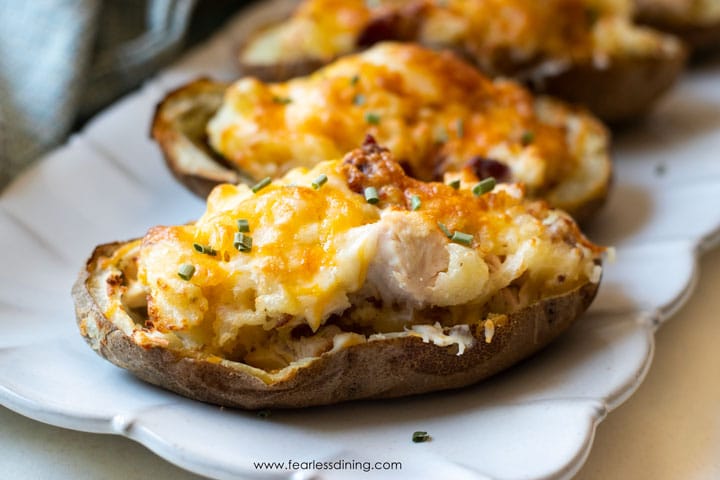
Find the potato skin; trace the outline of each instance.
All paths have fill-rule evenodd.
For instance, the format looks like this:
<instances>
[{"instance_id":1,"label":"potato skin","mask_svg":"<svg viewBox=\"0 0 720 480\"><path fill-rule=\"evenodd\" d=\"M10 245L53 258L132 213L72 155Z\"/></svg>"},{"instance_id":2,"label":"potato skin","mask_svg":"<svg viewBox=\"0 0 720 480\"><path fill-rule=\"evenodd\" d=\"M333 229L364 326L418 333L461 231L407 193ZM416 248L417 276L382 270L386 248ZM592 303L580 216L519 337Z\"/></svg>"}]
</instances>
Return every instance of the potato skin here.
<instances>
[{"instance_id":1,"label":"potato skin","mask_svg":"<svg viewBox=\"0 0 720 480\"><path fill-rule=\"evenodd\" d=\"M205 126L220 106L227 85L207 79L201 78L169 93L156 107L152 122L150 136L158 142L167 165L174 177L191 191L205 199L213 187L221 183L236 183L244 180L243 175L230 167L221 156L215 153L208 145L206 139Z\"/></svg>"},{"instance_id":2,"label":"potato skin","mask_svg":"<svg viewBox=\"0 0 720 480\"><path fill-rule=\"evenodd\" d=\"M686 62L686 52L682 51L676 56L671 55L652 57L615 59L604 69L589 64L577 65L560 74L544 78L539 84L534 86L534 90L561 97L571 102L582 104L609 124L618 125L634 121L648 113L662 95L671 88L683 70Z\"/></svg>"},{"instance_id":3,"label":"potato skin","mask_svg":"<svg viewBox=\"0 0 720 480\"><path fill-rule=\"evenodd\" d=\"M454 348L442 348L413 336L364 343L323 355L307 366L290 371L285 377L268 384L228 362L216 363L158 347L145 348L137 344L103 315L99 302L90 291L89 283L98 270L98 258L109 256L124 244L119 242L98 246L81 272L72 290L80 332L88 343L99 355L148 382L193 399L224 406L248 409L271 408L294 408L330 404L359 399L389 398L463 387L498 373L539 350L568 328L587 308L595 297L599 284L588 283L564 295L544 300L508 316L507 325L497 329L491 343L485 343L482 332L474 333L477 341L464 354L457 356Z\"/></svg>"},{"instance_id":4,"label":"potato skin","mask_svg":"<svg viewBox=\"0 0 720 480\"><path fill-rule=\"evenodd\" d=\"M700 21L692 16L691 11L683 14L681 2L677 11L665 9L664 3L656 0L635 0L636 6L635 17L637 22L674 35L682 39L690 49L694 56L697 54L702 55L708 53L720 51L720 20L708 21Z\"/></svg>"}]
</instances>

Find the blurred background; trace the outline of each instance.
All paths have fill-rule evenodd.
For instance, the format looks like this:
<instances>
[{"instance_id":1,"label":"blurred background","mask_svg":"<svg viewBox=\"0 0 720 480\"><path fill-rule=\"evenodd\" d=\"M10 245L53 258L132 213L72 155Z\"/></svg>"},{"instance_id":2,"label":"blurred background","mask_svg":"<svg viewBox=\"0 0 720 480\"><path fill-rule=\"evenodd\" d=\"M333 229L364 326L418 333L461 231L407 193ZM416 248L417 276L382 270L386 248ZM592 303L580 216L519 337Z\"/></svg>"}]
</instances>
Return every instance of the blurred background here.
<instances>
[{"instance_id":1,"label":"blurred background","mask_svg":"<svg viewBox=\"0 0 720 480\"><path fill-rule=\"evenodd\" d=\"M43 153L64 142L68 135L82 126L93 115L122 95L135 88L191 47L207 38L251 0L0 0L0 190Z\"/></svg>"}]
</instances>

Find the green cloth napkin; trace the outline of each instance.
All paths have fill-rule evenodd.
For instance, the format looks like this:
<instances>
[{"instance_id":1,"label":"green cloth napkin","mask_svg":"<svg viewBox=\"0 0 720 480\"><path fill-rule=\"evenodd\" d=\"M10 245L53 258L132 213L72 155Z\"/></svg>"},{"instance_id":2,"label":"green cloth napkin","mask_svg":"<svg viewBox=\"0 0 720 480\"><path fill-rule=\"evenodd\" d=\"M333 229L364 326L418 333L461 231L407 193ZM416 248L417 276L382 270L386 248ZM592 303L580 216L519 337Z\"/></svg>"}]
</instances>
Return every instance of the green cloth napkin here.
<instances>
[{"instance_id":1,"label":"green cloth napkin","mask_svg":"<svg viewBox=\"0 0 720 480\"><path fill-rule=\"evenodd\" d=\"M63 141L77 119L86 117L124 92L138 85L142 80L162 67L177 53L189 24L195 0L0 0L0 190L21 170L44 152Z\"/></svg>"}]
</instances>

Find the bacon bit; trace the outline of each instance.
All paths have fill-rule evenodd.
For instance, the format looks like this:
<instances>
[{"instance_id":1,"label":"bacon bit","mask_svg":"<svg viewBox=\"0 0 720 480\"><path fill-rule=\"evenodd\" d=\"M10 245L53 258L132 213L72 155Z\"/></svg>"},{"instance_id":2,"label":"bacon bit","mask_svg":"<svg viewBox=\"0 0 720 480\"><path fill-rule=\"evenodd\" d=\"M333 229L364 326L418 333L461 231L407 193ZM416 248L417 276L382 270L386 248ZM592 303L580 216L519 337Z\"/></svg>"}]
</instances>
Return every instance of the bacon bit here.
<instances>
[{"instance_id":1,"label":"bacon bit","mask_svg":"<svg viewBox=\"0 0 720 480\"><path fill-rule=\"evenodd\" d=\"M379 42L391 40L408 41L416 38L420 25L420 20L423 10L427 7L421 2L411 2L410 4L393 10L385 9L375 14L366 25L364 29L357 38L356 45L362 48L367 48Z\"/></svg>"},{"instance_id":2,"label":"bacon bit","mask_svg":"<svg viewBox=\"0 0 720 480\"><path fill-rule=\"evenodd\" d=\"M466 167L471 169L480 181L481 180L492 177L496 179L499 182L505 182L509 181L511 177L511 173L508 166L498 161L481 157L482 156L476 156L467 162Z\"/></svg>"},{"instance_id":3,"label":"bacon bit","mask_svg":"<svg viewBox=\"0 0 720 480\"><path fill-rule=\"evenodd\" d=\"M373 153L378 153L384 151L389 151L384 148L379 146L374 136L368 133L365 137L361 146L363 152L368 154Z\"/></svg>"},{"instance_id":4,"label":"bacon bit","mask_svg":"<svg viewBox=\"0 0 720 480\"><path fill-rule=\"evenodd\" d=\"M113 286L113 287L122 285L124 280L124 276L122 272L117 272L119 273L114 273L107 276L106 282L109 286Z\"/></svg>"}]
</instances>

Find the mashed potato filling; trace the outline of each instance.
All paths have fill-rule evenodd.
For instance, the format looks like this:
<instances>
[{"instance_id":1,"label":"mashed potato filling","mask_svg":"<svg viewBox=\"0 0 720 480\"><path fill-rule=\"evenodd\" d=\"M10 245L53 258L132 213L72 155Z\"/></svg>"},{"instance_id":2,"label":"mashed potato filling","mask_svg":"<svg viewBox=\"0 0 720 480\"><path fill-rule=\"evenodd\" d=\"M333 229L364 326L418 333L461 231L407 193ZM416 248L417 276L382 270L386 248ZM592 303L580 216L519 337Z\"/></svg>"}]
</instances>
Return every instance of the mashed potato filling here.
<instances>
[{"instance_id":1,"label":"mashed potato filling","mask_svg":"<svg viewBox=\"0 0 720 480\"><path fill-rule=\"evenodd\" d=\"M269 371L357 343L400 335L416 336L444 347L456 345L458 355L473 344L472 329L484 327L486 317L508 314L545 297L559 295L588 282L595 273L600 249L584 239L569 216L523 199L523 188L508 184L483 194L474 193L467 182L451 185L421 182L407 177L388 152L370 140L361 148L347 155L343 161L322 162L310 170L300 168L279 179L250 188L243 185L219 185L209 197L205 214L194 224L152 228L145 237L109 258L108 286L123 285L106 315L111 315L121 306L134 314L123 328L141 344L177 345L220 358L235 360Z\"/></svg>"}]
</instances>

